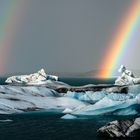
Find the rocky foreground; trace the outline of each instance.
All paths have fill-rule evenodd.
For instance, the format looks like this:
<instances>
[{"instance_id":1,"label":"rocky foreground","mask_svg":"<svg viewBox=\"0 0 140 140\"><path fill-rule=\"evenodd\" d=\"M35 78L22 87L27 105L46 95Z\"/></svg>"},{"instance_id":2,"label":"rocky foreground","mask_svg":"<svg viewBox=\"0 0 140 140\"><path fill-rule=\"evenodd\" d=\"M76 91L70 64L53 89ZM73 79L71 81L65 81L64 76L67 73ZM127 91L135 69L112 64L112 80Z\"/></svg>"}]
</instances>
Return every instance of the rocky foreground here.
<instances>
[{"instance_id":1,"label":"rocky foreground","mask_svg":"<svg viewBox=\"0 0 140 140\"><path fill-rule=\"evenodd\" d=\"M140 118L138 118L131 120L127 120L113 121L109 123L102 127L97 131L98 135L103 136L115 138L116 137L140 137Z\"/></svg>"}]
</instances>

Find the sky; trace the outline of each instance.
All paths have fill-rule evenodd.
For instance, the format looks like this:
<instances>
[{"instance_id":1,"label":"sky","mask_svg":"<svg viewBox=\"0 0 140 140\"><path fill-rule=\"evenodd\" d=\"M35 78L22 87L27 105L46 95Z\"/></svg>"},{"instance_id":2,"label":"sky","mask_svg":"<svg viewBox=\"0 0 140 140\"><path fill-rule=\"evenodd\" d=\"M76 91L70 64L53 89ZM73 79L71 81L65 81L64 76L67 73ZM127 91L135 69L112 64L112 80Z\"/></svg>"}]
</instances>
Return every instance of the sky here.
<instances>
[{"instance_id":1,"label":"sky","mask_svg":"<svg viewBox=\"0 0 140 140\"><path fill-rule=\"evenodd\" d=\"M119 24L123 14L125 13L130 5L131 0L18 0L23 2L21 6L15 13L19 15L14 18L9 19L15 24L14 28L12 32L5 31L9 36L9 33L12 34L12 40L8 47L4 52L5 56L3 62L6 66L5 65L4 73L16 73L35 72L41 68L43 68L48 72L85 72L99 68L103 59L103 57L107 50L109 53L108 46L110 41ZM140 45L140 39L135 40L135 45L130 48L125 53L122 62L130 68L136 69L140 69L139 61ZM0 0L0 14L4 8L7 8L8 3L13 0ZM0 15L0 20L3 20L4 13ZM14 3L16 9L20 5ZM20 14L20 8L23 10ZM136 33L140 36L140 32ZM8 41L8 36L5 40ZM0 56L1 61L3 56Z\"/></svg>"}]
</instances>

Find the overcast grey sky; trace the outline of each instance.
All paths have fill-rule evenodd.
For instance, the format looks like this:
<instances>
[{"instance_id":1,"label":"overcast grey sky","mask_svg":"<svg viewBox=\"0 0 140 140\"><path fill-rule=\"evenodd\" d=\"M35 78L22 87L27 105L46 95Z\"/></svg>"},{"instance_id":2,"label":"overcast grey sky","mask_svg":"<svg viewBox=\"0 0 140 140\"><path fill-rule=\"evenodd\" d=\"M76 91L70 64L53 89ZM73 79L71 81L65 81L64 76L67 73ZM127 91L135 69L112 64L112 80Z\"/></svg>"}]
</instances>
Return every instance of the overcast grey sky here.
<instances>
[{"instance_id":1,"label":"overcast grey sky","mask_svg":"<svg viewBox=\"0 0 140 140\"><path fill-rule=\"evenodd\" d=\"M50 72L84 72L89 71L94 69L98 69L102 58L112 35L120 22L122 15L126 11L130 4L130 0L28 0L26 2L26 10L21 23L20 27L16 33L16 37L14 40L9 53L6 73L27 72L33 72L43 67ZM124 63L131 68L140 69L140 65L135 62L139 60L140 47L139 46L140 42L138 41L136 46L132 48L132 53L124 59ZM127 62L126 59L130 59Z\"/></svg>"}]
</instances>

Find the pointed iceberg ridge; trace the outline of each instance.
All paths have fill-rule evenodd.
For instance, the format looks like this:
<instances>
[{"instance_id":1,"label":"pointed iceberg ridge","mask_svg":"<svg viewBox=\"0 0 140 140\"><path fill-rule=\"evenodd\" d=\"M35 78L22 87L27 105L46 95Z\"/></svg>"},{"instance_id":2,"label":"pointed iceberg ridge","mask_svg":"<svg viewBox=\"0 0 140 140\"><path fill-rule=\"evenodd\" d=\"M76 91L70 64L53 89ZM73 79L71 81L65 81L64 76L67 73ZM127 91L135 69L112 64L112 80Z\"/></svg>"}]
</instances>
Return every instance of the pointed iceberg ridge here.
<instances>
[{"instance_id":1,"label":"pointed iceberg ridge","mask_svg":"<svg viewBox=\"0 0 140 140\"><path fill-rule=\"evenodd\" d=\"M48 75L46 74L44 69L39 70L37 73L35 73L27 75L13 76L6 79L8 80L4 81L9 84L21 84L32 85L36 85L45 84L49 81L47 80L51 80L58 81L58 77L53 75Z\"/></svg>"},{"instance_id":2,"label":"pointed iceberg ridge","mask_svg":"<svg viewBox=\"0 0 140 140\"><path fill-rule=\"evenodd\" d=\"M124 65L121 65L118 71L119 72L121 73L121 76L118 77L115 82L115 85L129 85L140 84L140 77L136 77L133 73L133 72L127 69L126 68Z\"/></svg>"}]
</instances>

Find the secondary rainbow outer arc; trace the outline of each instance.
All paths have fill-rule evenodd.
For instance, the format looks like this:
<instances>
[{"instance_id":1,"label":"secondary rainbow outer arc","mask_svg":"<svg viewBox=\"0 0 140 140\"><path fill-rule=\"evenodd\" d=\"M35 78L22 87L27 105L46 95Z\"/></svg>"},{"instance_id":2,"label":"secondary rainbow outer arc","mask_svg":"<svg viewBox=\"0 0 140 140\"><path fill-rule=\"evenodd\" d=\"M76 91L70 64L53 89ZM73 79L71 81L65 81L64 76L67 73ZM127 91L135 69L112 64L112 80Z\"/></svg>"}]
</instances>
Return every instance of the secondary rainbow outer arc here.
<instances>
[{"instance_id":1,"label":"secondary rainbow outer arc","mask_svg":"<svg viewBox=\"0 0 140 140\"><path fill-rule=\"evenodd\" d=\"M3 15L3 19L0 24L0 74L2 74L6 72L8 63L8 58L10 55L11 47L13 42L16 37L16 33L18 26L17 28L18 23L22 22L21 21L21 18L23 14L24 10L23 10L25 3L25 1L23 0L9 0L7 4L5 8L4 7Z\"/></svg>"},{"instance_id":2,"label":"secondary rainbow outer arc","mask_svg":"<svg viewBox=\"0 0 140 140\"><path fill-rule=\"evenodd\" d=\"M131 3L129 8L127 12L125 18L124 16L120 26L119 27L116 32L118 32L117 33L112 42L110 43L108 51L105 56L102 63L102 68L103 68L107 69L104 71L100 71L97 73L97 77L107 78L112 76L114 72L114 70L116 70L117 65L120 63L126 50L129 45L128 45L131 38L135 32L135 31L140 24L140 1L138 0L136 0Z\"/></svg>"}]
</instances>

